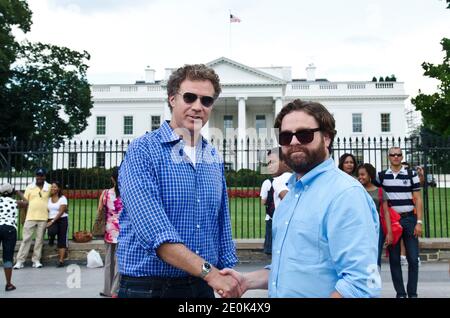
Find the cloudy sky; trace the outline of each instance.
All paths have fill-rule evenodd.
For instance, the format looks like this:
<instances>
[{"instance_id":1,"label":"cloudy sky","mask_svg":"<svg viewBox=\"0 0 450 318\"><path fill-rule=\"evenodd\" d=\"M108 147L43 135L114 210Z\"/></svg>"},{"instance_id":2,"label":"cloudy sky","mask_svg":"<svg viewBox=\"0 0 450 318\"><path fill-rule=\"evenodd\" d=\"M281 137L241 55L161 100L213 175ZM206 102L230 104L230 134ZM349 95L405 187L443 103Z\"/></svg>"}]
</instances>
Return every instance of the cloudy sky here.
<instances>
[{"instance_id":1,"label":"cloudy sky","mask_svg":"<svg viewBox=\"0 0 450 318\"><path fill-rule=\"evenodd\" d=\"M434 90L437 83L422 76L421 62L425 61L440 63L443 56L439 42L444 37L450 37L450 13L444 0L269 0L225 0L221 1L199 0L184 1L180 0L28 0L33 14L32 31L24 35L17 33L18 37L65 46L77 50L87 50L91 55L88 77L91 83L133 83L144 78L144 68L148 65L155 69L157 79L163 78L165 67L177 67L186 63L206 63L224 55L249 66L292 66L293 78L305 78L305 67L312 62L317 66L317 76L333 81L360 80L371 80L373 76L396 75L398 81L404 81L408 95L415 95L419 88L427 92ZM229 23L229 11L241 19L241 23Z\"/></svg>"}]
</instances>

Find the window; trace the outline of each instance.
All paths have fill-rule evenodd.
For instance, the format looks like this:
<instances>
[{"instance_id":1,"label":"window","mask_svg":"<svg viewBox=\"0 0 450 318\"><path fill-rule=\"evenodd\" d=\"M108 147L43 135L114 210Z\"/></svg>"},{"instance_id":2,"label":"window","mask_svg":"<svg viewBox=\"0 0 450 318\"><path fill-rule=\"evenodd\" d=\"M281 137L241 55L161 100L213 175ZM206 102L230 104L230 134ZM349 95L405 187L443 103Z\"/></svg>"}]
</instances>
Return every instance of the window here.
<instances>
[{"instance_id":1,"label":"window","mask_svg":"<svg viewBox=\"0 0 450 318\"><path fill-rule=\"evenodd\" d=\"M104 168L105 166L105 152L97 152L96 155L96 167L100 167Z\"/></svg>"},{"instance_id":2,"label":"window","mask_svg":"<svg viewBox=\"0 0 450 318\"><path fill-rule=\"evenodd\" d=\"M364 163L364 153L362 149L355 149L351 151L355 157L356 161L357 161L356 164L357 165Z\"/></svg>"},{"instance_id":3,"label":"window","mask_svg":"<svg viewBox=\"0 0 450 318\"><path fill-rule=\"evenodd\" d=\"M97 135L105 135L106 133L106 117L102 116L99 116L95 119L97 119L97 124L96 129Z\"/></svg>"},{"instance_id":4,"label":"window","mask_svg":"<svg viewBox=\"0 0 450 318\"><path fill-rule=\"evenodd\" d=\"M159 116L151 116L151 131L153 131L159 128L161 123L161 117Z\"/></svg>"},{"instance_id":5,"label":"window","mask_svg":"<svg viewBox=\"0 0 450 318\"><path fill-rule=\"evenodd\" d=\"M389 132L391 131L390 118L390 113L382 113L381 116L381 132Z\"/></svg>"},{"instance_id":6,"label":"window","mask_svg":"<svg viewBox=\"0 0 450 318\"><path fill-rule=\"evenodd\" d=\"M233 129L233 116L231 115L225 115L224 118L224 133L225 137L227 134L227 130L232 129Z\"/></svg>"},{"instance_id":7,"label":"window","mask_svg":"<svg viewBox=\"0 0 450 318\"><path fill-rule=\"evenodd\" d=\"M77 153L69 153L69 168L76 168L77 166Z\"/></svg>"},{"instance_id":8,"label":"window","mask_svg":"<svg viewBox=\"0 0 450 318\"><path fill-rule=\"evenodd\" d=\"M362 131L362 114L360 113L355 113L353 114L352 115L353 133L361 133Z\"/></svg>"},{"instance_id":9,"label":"window","mask_svg":"<svg viewBox=\"0 0 450 318\"><path fill-rule=\"evenodd\" d=\"M256 115L256 120L255 125L256 131L259 135L261 129L265 129L267 128L266 123L266 116L264 115Z\"/></svg>"},{"instance_id":10,"label":"window","mask_svg":"<svg viewBox=\"0 0 450 318\"><path fill-rule=\"evenodd\" d=\"M133 116L124 116L124 135L132 135L133 133Z\"/></svg>"}]
</instances>

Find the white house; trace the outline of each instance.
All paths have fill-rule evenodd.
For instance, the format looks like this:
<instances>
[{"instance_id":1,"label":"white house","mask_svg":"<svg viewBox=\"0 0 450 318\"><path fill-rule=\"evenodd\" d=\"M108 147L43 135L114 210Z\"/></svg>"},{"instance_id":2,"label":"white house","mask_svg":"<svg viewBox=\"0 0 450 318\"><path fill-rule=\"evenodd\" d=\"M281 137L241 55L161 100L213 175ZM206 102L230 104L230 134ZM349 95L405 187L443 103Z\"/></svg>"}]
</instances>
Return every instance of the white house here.
<instances>
[{"instance_id":1,"label":"white house","mask_svg":"<svg viewBox=\"0 0 450 318\"><path fill-rule=\"evenodd\" d=\"M221 80L222 92L215 105L210 119L202 133L210 139L220 140L225 137L230 137L233 131L240 141L248 136L270 137L275 117L284 104L297 98L320 102L327 107L336 119L337 138L370 137L402 137L406 135L405 100L407 99L402 82L380 82L360 81L336 82L315 78L315 65L309 65L306 69L306 79L292 79L291 67L251 67L229 59L222 57L206 64L217 72ZM93 85L92 90L94 105L85 131L72 140L78 141L103 142L130 140L159 127L162 121L170 119L170 112L167 102L166 83L173 69L167 68L164 79L156 80L155 71L147 67L144 81L139 81L134 84L119 84ZM71 157L72 166L78 163L81 158ZM96 160L98 166L108 160L106 154L104 159Z\"/></svg>"}]
</instances>

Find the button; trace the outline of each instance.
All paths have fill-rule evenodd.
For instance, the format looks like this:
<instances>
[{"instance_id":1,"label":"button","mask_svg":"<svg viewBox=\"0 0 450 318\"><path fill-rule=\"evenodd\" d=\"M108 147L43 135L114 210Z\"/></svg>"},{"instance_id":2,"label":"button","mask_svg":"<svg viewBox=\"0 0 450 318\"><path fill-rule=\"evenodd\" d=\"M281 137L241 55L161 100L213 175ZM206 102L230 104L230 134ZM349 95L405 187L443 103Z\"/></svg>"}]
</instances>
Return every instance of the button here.
<instances>
[{"instance_id":1,"label":"button","mask_svg":"<svg viewBox=\"0 0 450 318\"><path fill-rule=\"evenodd\" d=\"M295 197L298 198L299 196L299 194L296 194Z\"/></svg>"},{"instance_id":2,"label":"button","mask_svg":"<svg viewBox=\"0 0 450 318\"><path fill-rule=\"evenodd\" d=\"M197 199L197 202L200 203L200 199Z\"/></svg>"},{"instance_id":3,"label":"button","mask_svg":"<svg viewBox=\"0 0 450 318\"><path fill-rule=\"evenodd\" d=\"M179 151L179 155L182 156L183 156L183 149L180 149Z\"/></svg>"},{"instance_id":4,"label":"button","mask_svg":"<svg viewBox=\"0 0 450 318\"><path fill-rule=\"evenodd\" d=\"M199 254L199 251L197 249L195 253L198 254Z\"/></svg>"},{"instance_id":5,"label":"button","mask_svg":"<svg viewBox=\"0 0 450 318\"><path fill-rule=\"evenodd\" d=\"M196 228L199 229L200 227L199 223L198 225L197 223Z\"/></svg>"},{"instance_id":6,"label":"button","mask_svg":"<svg viewBox=\"0 0 450 318\"><path fill-rule=\"evenodd\" d=\"M280 250L277 250L277 254L280 254Z\"/></svg>"},{"instance_id":7,"label":"button","mask_svg":"<svg viewBox=\"0 0 450 318\"><path fill-rule=\"evenodd\" d=\"M289 223L289 221L286 221L285 224L288 225Z\"/></svg>"},{"instance_id":8,"label":"button","mask_svg":"<svg viewBox=\"0 0 450 318\"><path fill-rule=\"evenodd\" d=\"M215 149L212 149L211 151L211 155L214 156L216 152Z\"/></svg>"},{"instance_id":9,"label":"button","mask_svg":"<svg viewBox=\"0 0 450 318\"><path fill-rule=\"evenodd\" d=\"M274 282L272 282L272 285L275 286L277 284Z\"/></svg>"}]
</instances>

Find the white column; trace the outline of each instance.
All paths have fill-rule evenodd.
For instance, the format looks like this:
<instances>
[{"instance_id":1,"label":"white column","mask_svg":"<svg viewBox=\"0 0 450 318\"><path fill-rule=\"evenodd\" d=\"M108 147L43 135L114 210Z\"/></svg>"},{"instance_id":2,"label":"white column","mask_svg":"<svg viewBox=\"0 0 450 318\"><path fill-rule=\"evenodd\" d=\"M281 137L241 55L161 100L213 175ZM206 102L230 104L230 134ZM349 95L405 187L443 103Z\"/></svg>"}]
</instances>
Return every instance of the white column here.
<instances>
[{"instance_id":1,"label":"white column","mask_svg":"<svg viewBox=\"0 0 450 318\"><path fill-rule=\"evenodd\" d=\"M247 97L235 97L238 101L238 157L236 170L244 168L248 168L248 160L247 156L248 154L247 150L246 133L246 101Z\"/></svg>"},{"instance_id":2,"label":"white column","mask_svg":"<svg viewBox=\"0 0 450 318\"><path fill-rule=\"evenodd\" d=\"M281 110L282 108L282 98L278 96L279 97L273 97L273 98L275 101L275 114L274 118L276 118L276 117Z\"/></svg>"},{"instance_id":3,"label":"white column","mask_svg":"<svg viewBox=\"0 0 450 318\"><path fill-rule=\"evenodd\" d=\"M245 140L246 122L246 97L237 97L238 103L238 142L240 145L241 141L241 140Z\"/></svg>"},{"instance_id":4,"label":"white column","mask_svg":"<svg viewBox=\"0 0 450 318\"><path fill-rule=\"evenodd\" d=\"M169 120L170 122L172 115L171 117L171 112L170 108L168 104L168 99L163 99L164 109L163 108L163 113L164 121Z\"/></svg>"}]
</instances>

